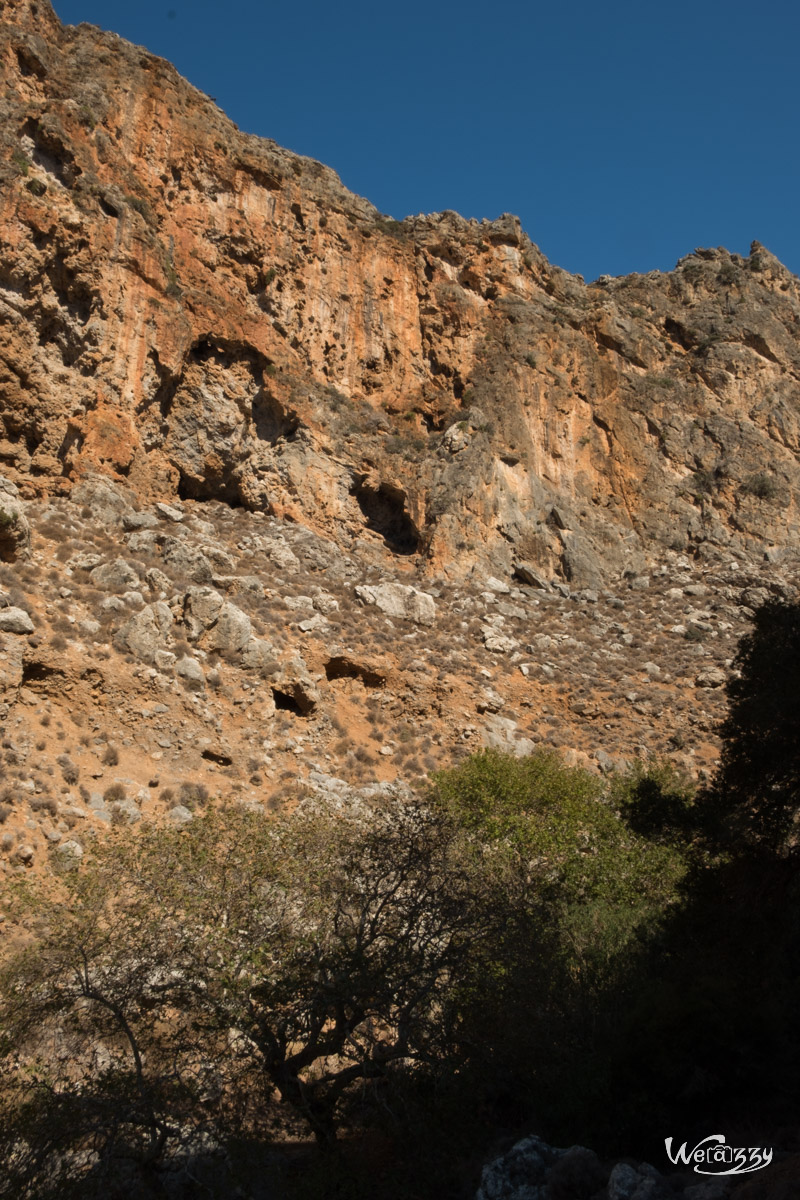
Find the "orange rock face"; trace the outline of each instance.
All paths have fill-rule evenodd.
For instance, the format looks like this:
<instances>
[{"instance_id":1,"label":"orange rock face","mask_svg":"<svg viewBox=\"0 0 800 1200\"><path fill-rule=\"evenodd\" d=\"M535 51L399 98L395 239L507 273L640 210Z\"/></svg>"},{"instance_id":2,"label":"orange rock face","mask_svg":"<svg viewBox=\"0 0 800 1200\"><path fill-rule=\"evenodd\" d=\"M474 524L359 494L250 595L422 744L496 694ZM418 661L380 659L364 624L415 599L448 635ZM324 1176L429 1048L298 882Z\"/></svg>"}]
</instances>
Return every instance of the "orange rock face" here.
<instances>
[{"instance_id":1,"label":"orange rock face","mask_svg":"<svg viewBox=\"0 0 800 1200\"><path fill-rule=\"evenodd\" d=\"M521 559L578 587L637 570L667 547L711 557L736 546L756 553L791 545L796 534L800 301L797 280L757 243L747 260L720 250L695 252L670 273L585 282L550 265L511 216L480 224L448 213L393 222L344 188L332 170L241 132L166 62L93 27L64 28L45 0L5 0L0 17L3 84L0 156L0 468L28 494L66 490L90 470L123 478L144 498L217 498L302 522L344 542L372 531L400 558L421 555L438 571L457 575L477 566L508 571Z\"/></svg>"}]
</instances>

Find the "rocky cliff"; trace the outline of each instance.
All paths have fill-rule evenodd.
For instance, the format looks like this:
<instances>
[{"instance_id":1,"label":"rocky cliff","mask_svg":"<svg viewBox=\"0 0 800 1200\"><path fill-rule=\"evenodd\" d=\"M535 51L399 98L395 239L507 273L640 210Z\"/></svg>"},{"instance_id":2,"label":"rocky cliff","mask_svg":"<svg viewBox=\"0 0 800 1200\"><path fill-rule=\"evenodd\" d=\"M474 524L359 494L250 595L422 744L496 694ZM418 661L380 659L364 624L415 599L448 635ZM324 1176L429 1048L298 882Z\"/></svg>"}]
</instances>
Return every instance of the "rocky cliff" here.
<instances>
[{"instance_id":1,"label":"rocky cliff","mask_svg":"<svg viewBox=\"0 0 800 1200\"><path fill-rule=\"evenodd\" d=\"M511 216L477 223L448 213L392 220L344 188L332 170L241 131L162 59L92 26L62 27L47 0L5 0L0 11L3 90L0 105L0 466L28 497L67 494L81 478L96 470L127 483L143 500L214 499L303 523L346 547L365 537L384 547L399 568L408 560L453 577L476 567L509 573L520 559L544 575L582 588L644 567L670 548L713 560L725 546L761 556L796 545L800 384L800 283L766 250L755 242L747 259L720 249L694 251L669 272L585 282L551 265Z\"/></svg>"},{"instance_id":2,"label":"rocky cliff","mask_svg":"<svg viewBox=\"0 0 800 1200\"><path fill-rule=\"evenodd\" d=\"M485 744L524 753L541 744L595 771L666 753L696 777L713 770L728 673L751 611L770 595L793 596L800 572L797 531L800 284L759 245L746 260L720 249L695 251L671 273L584 282L550 265L512 218L470 223L451 213L393 221L344 189L332 170L240 132L165 62L95 27L62 28L46 0L6 0L0 6L0 607L0 870L22 870L114 819L189 818L199 796L233 796L251 804L278 804L291 788L399 788Z\"/></svg>"}]
</instances>

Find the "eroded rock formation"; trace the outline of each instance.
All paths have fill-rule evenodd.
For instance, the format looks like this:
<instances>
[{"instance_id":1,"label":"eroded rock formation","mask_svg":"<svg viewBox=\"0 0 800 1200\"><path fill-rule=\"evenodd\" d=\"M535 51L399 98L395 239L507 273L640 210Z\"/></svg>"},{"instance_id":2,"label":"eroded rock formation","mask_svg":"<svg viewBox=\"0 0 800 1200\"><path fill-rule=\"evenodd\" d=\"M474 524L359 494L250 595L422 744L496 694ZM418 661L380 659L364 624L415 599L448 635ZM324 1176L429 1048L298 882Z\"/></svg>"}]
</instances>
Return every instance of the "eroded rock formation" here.
<instances>
[{"instance_id":1,"label":"eroded rock formation","mask_svg":"<svg viewBox=\"0 0 800 1200\"><path fill-rule=\"evenodd\" d=\"M798 280L758 243L747 259L720 249L691 253L671 272L585 282L549 264L512 216L477 223L448 212L394 222L345 189L331 169L239 131L214 104L161 59L91 26L62 27L46 0L6 0L0 14L0 53L5 87L0 115L0 465L27 495L67 492L91 469L125 480L142 499L217 499L299 521L346 545L359 535L379 539L398 560L418 556L446 575L463 574L476 565L510 572L516 562L581 587L639 569L669 546L703 558L731 544L761 554L796 542L800 381L800 297Z\"/></svg>"}]
</instances>

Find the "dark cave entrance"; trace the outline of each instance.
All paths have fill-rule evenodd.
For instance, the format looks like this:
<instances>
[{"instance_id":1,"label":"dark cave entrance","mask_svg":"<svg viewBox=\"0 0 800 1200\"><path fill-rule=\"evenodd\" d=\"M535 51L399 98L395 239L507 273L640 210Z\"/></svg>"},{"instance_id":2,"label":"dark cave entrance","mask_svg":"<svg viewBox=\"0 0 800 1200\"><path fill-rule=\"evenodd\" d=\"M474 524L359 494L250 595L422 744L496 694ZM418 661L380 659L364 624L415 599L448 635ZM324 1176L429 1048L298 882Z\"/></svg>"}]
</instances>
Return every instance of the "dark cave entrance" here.
<instances>
[{"instance_id":1,"label":"dark cave entrance","mask_svg":"<svg viewBox=\"0 0 800 1200\"><path fill-rule=\"evenodd\" d=\"M394 553L400 555L412 555L417 552L420 539L418 530L405 509L405 492L399 487L383 482L375 489L367 484L364 476L355 481L351 491L366 521L367 527L382 536L388 548Z\"/></svg>"},{"instance_id":2,"label":"dark cave entrance","mask_svg":"<svg viewBox=\"0 0 800 1200\"><path fill-rule=\"evenodd\" d=\"M297 696L273 687L272 692L276 710L288 712L298 716L306 717L314 710L315 704L304 697L301 693Z\"/></svg>"}]
</instances>

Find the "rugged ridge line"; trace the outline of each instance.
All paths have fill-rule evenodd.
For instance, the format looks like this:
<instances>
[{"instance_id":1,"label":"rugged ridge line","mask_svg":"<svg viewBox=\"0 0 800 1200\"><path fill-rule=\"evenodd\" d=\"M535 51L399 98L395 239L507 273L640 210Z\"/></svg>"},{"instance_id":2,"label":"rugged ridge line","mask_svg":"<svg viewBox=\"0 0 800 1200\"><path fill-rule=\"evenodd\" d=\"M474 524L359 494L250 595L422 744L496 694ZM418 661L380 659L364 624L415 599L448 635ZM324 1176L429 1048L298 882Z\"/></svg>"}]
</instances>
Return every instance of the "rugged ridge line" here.
<instances>
[{"instance_id":1,"label":"rugged ridge line","mask_svg":"<svg viewBox=\"0 0 800 1200\"><path fill-rule=\"evenodd\" d=\"M218 499L300 522L347 547L366 535L384 546L400 565L409 558L447 576L488 569L509 573L522 561L550 578L590 587L663 558L667 548L712 561L729 548L778 555L797 543L800 372L798 280L757 242L746 259L720 248L687 255L672 272L585 282L550 264L511 216L477 223L448 212L396 222L345 189L331 169L242 132L165 61L93 26L63 27L46 0L7 0L0 12L4 88L0 126L0 467L28 497L68 493L77 480L97 471L127 482L142 499Z\"/></svg>"}]
</instances>

